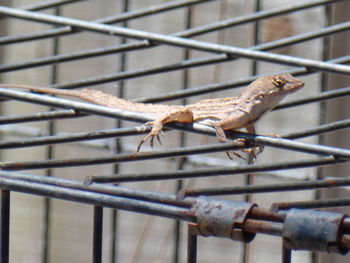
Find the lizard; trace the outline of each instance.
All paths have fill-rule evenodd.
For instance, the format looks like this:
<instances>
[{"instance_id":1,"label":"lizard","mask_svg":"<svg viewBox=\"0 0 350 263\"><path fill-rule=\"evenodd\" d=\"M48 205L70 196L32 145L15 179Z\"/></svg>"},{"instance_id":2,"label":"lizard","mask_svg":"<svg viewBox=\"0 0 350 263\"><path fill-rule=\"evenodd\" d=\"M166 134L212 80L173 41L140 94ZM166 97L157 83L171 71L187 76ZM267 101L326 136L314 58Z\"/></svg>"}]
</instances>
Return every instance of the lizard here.
<instances>
[{"instance_id":1,"label":"lizard","mask_svg":"<svg viewBox=\"0 0 350 263\"><path fill-rule=\"evenodd\" d=\"M135 112L148 114L155 117L154 121L148 122L145 125L153 125L150 133L140 141L136 151L139 152L144 142L150 139L150 145L153 147L155 137L160 142L159 134L161 133L164 125L171 122L188 123L199 122L214 127L219 142L223 143L227 142L227 138L225 134L225 130L233 130L242 128L246 128L247 132L251 134L255 134L255 129L254 125L263 115L271 110L287 95L295 92L304 86L304 82L294 77L289 73L279 74L280 75L267 76L259 78L254 81L245 88L240 96L236 97L231 97L201 100L193 104L185 105L169 105L145 103L139 103L123 99L101 91L92 89L71 90L15 84L0 84L1 88L18 88L46 94L67 96L74 97L96 104ZM231 158L230 154L227 155Z\"/></svg>"}]
</instances>

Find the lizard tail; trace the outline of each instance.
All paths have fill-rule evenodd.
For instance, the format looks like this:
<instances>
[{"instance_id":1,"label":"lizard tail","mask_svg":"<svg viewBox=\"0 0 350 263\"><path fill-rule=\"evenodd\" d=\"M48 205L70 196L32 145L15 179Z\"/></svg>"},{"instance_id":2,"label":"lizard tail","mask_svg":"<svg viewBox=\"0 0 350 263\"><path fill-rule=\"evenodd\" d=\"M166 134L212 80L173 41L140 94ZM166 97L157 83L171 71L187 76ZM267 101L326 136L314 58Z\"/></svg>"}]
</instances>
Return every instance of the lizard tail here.
<instances>
[{"instance_id":1,"label":"lizard tail","mask_svg":"<svg viewBox=\"0 0 350 263\"><path fill-rule=\"evenodd\" d=\"M25 89L40 93L56 95L60 95L74 97L79 98L91 102L95 104L127 110L135 112L147 113L156 114L158 115L172 109L177 109L182 107L180 106L173 106L154 104L148 104L138 103L123 99L107 93L98 90L88 89L75 90L61 89L43 87L39 87L28 85L6 84L0 84L0 88L16 88Z\"/></svg>"},{"instance_id":2,"label":"lizard tail","mask_svg":"<svg viewBox=\"0 0 350 263\"><path fill-rule=\"evenodd\" d=\"M16 88L30 90L35 92L48 94L59 95L71 96L75 97L79 97L80 95L80 91L74 90L58 89L54 88L38 87L29 85L13 84L0 84L0 88Z\"/></svg>"}]
</instances>

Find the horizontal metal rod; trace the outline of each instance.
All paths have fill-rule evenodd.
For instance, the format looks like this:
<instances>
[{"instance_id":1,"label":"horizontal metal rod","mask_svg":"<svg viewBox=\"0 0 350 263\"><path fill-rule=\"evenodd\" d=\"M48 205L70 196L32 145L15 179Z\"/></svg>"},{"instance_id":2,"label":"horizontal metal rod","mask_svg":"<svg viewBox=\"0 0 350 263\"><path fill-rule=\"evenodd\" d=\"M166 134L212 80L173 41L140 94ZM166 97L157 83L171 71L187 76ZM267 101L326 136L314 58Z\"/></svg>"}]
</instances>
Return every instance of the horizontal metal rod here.
<instances>
[{"instance_id":1,"label":"horizontal metal rod","mask_svg":"<svg viewBox=\"0 0 350 263\"><path fill-rule=\"evenodd\" d=\"M225 62L232 60L225 54L219 54L221 55L212 56L181 61L176 63L147 68L142 68L103 75L95 77L91 77L75 81L50 85L50 87L55 88L60 88L71 89L75 88L88 86L95 85L116 81L124 80L141 77L150 75L157 74L179 70L196 67L197 67Z\"/></svg>"},{"instance_id":2,"label":"horizontal metal rod","mask_svg":"<svg viewBox=\"0 0 350 263\"><path fill-rule=\"evenodd\" d=\"M188 196L211 195L229 195L240 194L255 193L253 194L262 193L266 193L286 191L306 190L315 189L326 188L330 188L342 186L350 186L350 178L326 178L321 180L316 180L301 182L285 182L277 184L259 185L249 185L245 186L225 187L211 188L193 189L186 189L182 190L182 196Z\"/></svg>"},{"instance_id":3,"label":"horizontal metal rod","mask_svg":"<svg viewBox=\"0 0 350 263\"><path fill-rule=\"evenodd\" d=\"M35 58L28 61L15 63L16 64L4 64L0 65L0 72L2 73L9 72L17 70L26 69L33 69L31 68L42 66L78 60L89 58L93 58L99 56L104 56L117 53L128 51L134 51L148 46L147 41L142 41L142 42L117 45L106 47L98 48L66 54L60 54L47 57Z\"/></svg>"},{"instance_id":4,"label":"horizontal metal rod","mask_svg":"<svg viewBox=\"0 0 350 263\"><path fill-rule=\"evenodd\" d=\"M129 43L113 46L94 49L67 54L61 54L53 56L34 59L26 62L21 62L13 64L6 64L0 65L0 72L8 72L10 71L24 69L64 62L73 61L79 59L89 58L126 51L130 51L149 47L152 45L148 40L135 43ZM334 25L310 32L262 44L249 48L255 50L269 50L294 44L342 31L348 30L350 27L350 22L345 22L340 24ZM150 74L154 74L164 72L164 70L168 71L197 66L202 65L197 63L197 59L192 59L183 64L184 67L179 68L176 63L173 67L171 65L167 65L155 68L145 69L140 72L140 70L136 70L120 73L114 75L115 80L127 78L138 77ZM235 60L236 58L224 56L217 56L206 57L206 60L213 61L209 63L215 63L224 62L230 60ZM173 35L183 36L182 31ZM86 80L84 82L86 86Z\"/></svg>"},{"instance_id":5,"label":"horizontal metal rod","mask_svg":"<svg viewBox=\"0 0 350 263\"><path fill-rule=\"evenodd\" d=\"M342 120L329 123L316 126L317 127L308 128L304 130L295 132L293 132L283 135L280 136L283 138L290 139L303 138L309 136L318 135L324 133L333 131L350 127L350 119L344 119L346 120Z\"/></svg>"},{"instance_id":6,"label":"horizontal metal rod","mask_svg":"<svg viewBox=\"0 0 350 263\"><path fill-rule=\"evenodd\" d=\"M93 192L123 197L151 202L158 203L173 205L184 207L189 207L196 201L192 198L184 198L180 200L176 195L172 194L159 193L155 192L132 188L127 188L127 187L102 184L93 184L87 185L80 181L55 177L42 176L38 175L30 174L26 174L15 172L0 171L0 178L6 178L42 184L55 186L59 186L68 188L72 189L76 189Z\"/></svg>"},{"instance_id":7,"label":"horizontal metal rod","mask_svg":"<svg viewBox=\"0 0 350 263\"><path fill-rule=\"evenodd\" d=\"M170 1L162 3L157 5L153 5L149 7L137 10L134 10L115 15L110 16L99 19L98 19L94 22L109 24L122 22L150 15L154 16L156 14L184 7L187 7L200 4L211 1L212 2L213 0L176 0L174 1Z\"/></svg>"},{"instance_id":8,"label":"horizontal metal rod","mask_svg":"<svg viewBox=\"0 0 350 263\"><path fill-rule=\"evenodd\" d=\"M142 48L149 47L150 43L149 41L142 41L137 43L130 43L107 47L94 49L67 54L63 54L47 57L34 59L27 62L22 62L14 64L8 64L0 65L0 72L5 72L47 65L71 61L76 59L91 58L97 56L106 55L124 51L136 50ZM108 75L81 80L85 87L87 85L100 84L106 82L139 77L147 75L156 74L182 69L201 66L209 64L220 63L237 59L223 54L204 58L186 60L178 63L143 69L130 70L126 72L122 72ZM302 34L271 42L252 47L249 49L258 50L268 50L290 45L329 34L346 30L350 28L350 22L347 22L335 25L325 28ZM78 87L77 82L74 82L74 85L67 83L55 85L56 88L61 88Z\"/></svg>"},{"instance_id":9,"label":"horizontal metal rod","mask_svg":"<svg viewBox=\"0 0 350 263\"><path fill-rule=\"evenodd\" d=\"M133 29L114 26L59 16L50 15L16 9L8 7L0 6L0 13L9 16L41 22L54 24L71 26L90 31L139 39L148 39L148 40L169 45L176 46L217 53L224 53L241 57L295 66L303 66L311 69L315 69L323 71L347 74L350 74L350 68L349 66L318 61L310 59L301 58L271 53L224 45L210 43L202 41L182 38L154 33Z\"/></svg>"},{"instance_id":10,"label":"horizontal metal rod","mask_svg":"<svg viewBox=\"0 0 350 263\"><path fill-rule=\"evenodd\" d=\"M188 29L180 35L184 37L189 37L196 36L216 31L220 30L234 26L256 21L267 18L283 15L294 12L311 8L326 4L330 4L335 3L340 1L337 0L333 1L325 0L318 0L314 1L306 1L298 3L290 3L286 5L265 10L258 11L253 13L237 17L230 18L222 21L215 22L210 24Z\"/></svg>"},{"instance_id":11,"label":"horizontal metal rod","mask_svg":"<svg viewBox=\"0 0 350 263\"><path fill-rule=\"evenodd\" d=\"M192 222L196 219L189 211L189 209L161 204L156 204L149 202L114 196L107 194L96 193L74 189L70 189L65 187L48 185L39 183L29 182L22 180L18 180L0 177L0 188L2 189L14 191L23 193L39 195L47 197L62 199L63 200L79 202L88 204L121 209L134 212L142 213L175 219L179 219Z\"/></svg>"},{"instance_id":12,"label":"horizontal metal rod","mask_svg":"<svg viewBox=\"0 0 350 263\"><path fill-rule=\"evenodd\" d=\"M208 33L214 30L227 28L227 25L233 26L255 21L273 16L287 13L327 4L338 2L344 0L336 0L332 1L326 0L318 0L314 1L309 1L292 5L280 7L251 14L246 16L220 21L216 23L204 26L205 28L198 27L190 29L193 32L184 31L181 34L185 37ZM140 17L140 14L147 15L153 15L159 12L166 11L168 8L163 6L171 6L173 2L175 7L182 7L181 5L177 5L179 1L175 1L158 5L154 5L149 8L127 12L125 16L124 13L113 16L95 20L95 22L108 24L110 23L126 21L131 19ZM0 43L6 43L6 38L12 43L27 41L50 37L48 38L79 32L79 31L69 26L65 26L57 29L52 29L36 33L35 35L27 34L19 36L14 36L10 39L6 37L0 38ZM176 36L180 36L179 32ZM188 1L190 4L192 1ZM203 1L197 1L200 3Z\"/></svg>"},{"instance_id":13,"label":"horizontal metal rod","mask_svg":"<svg viewBox=\"0 0 350 263\"><path fill-rule=\"evenodd\" d=\"M280 236L281 238L283 231L283 224L274 222L269 222L261 221L257 220L247 219L246 220L242 227L243 230L252 233L257 233L270 235L275 236Z\"/></svg>"},{"instance_id":14,"label":"horizontal metal rod","mask_svg":"<svg viewBox=\"0 0 350 263\"><path fill-rule=\"evenodd\" d=\"M135 100L139 102L149 102L151 103L163 101L168 101L183 98L187 98L193 96L209 93L230 89L238 87L245 86L249 84L257 78L265 75L261 75L257 76L252 76L236 80L224 82L225 83L214 83L203 86L174 91L168 93L164 93L156 95L149 96ZM289 73L296 76L317 73L313 71L309 72L306 68L302 67L303 68L298 68L281 72L279 73ZM330 63L334 62L339 63L346 63L350 61L350 55L342 57L333 60L327 61ZM281 108L286 103L280 103L281 107L277 106L275 109Z\"/></svg>"},{"instance_id":15,"label":"horizontal metal rod","mask_svg":"<svg viewBox=\"0 0 350 263\"><path fill-rule=\"evenodd\" d=\"M306 208L310 209L315 208L324 208L337 207L350 206L350 199L348 198L337 198L335 199L324 199L320 200L304 201L291 202L275 203L272 205L271 209L273 212L277 212L280 210L287 210L291 208Z\"/></svg>"},{"instance_id":16,"label":"horizontal metal rod","mask_svg":"<svg viewBox=\"0 0 350 263\"><path fill-rule=\"evenodd\" d=\"M153 120L153 118L144 114L126 111L114 108L105 107L77 101L72 101L54 97L39 95L31 93L1 88L0 84L0 94L3 96L31 102L60 107L68 107L85 112L111 117L124 119L133 121L144 122ZM350 158L350 150L326 146L309 144L287 140L286 139L246 134L247 133L231 132L226 132L230 139L245 138L255 142L274 147L287 149L316 154L331 155L343 158ZM196 123L189 125L175 123L167 126L206 134L214 135L215 133L214 128ZM188 154L198 152L204 153L206 152L213 151L213 147L217 147L217 151L223 150L237 149L238 144L232 143L234 144L208 146L208 148L197 149L192 151L191 150L187 152ZM183 153L170 151L167 153L162 153L164 157L176 156ZM146 156L137 155L136 159L151 158L150 155ZM154 157L161 157L157 153ZM248 147L252 145L247 145Z\"/></svg>"},{"instance_id":17,"label":"horizontal metal rod","mask_svg":"<svg viewBox=\"0 0 350 263\"><path fill-rule=\"evenodd\" d=\"M121 22L149 15L153 15L159 13L186 6L203 3L209 1L214 1L212 0L178 0L170 2L152 6L147 8L123 13L116 15L102 18L95 20L95 22L102 23L110 24L118 22ZM70 34L78 33L81 31L69 26L63 26L63 27L51 29L43 31L32 33L23 34L16 36L0 37L0 45L29 41L62 36ZM35 4L22 9L30 10L34 11L37 7L41 7L39 2L39 4ZM149 42L145 47L150 47L152 46Z\"/></svg>"},{"instance_id":18,"label":"horizontal metal rod","mask_svg":"<svg viewBox=\"0 0 350 263\"><path fill-rule=\"evenodd\" d=\"M39 3L32 4L25 6L19 8L21 9L31 11L37 11L51 8L56 7L61 7L61 6L73 3L83 1L81 0L50 0L46 1L43 1Z\"/></svg>"},{"instance_id":19,"label":"horizontal metal rod","mask_svg":"<svg viewBox=\"0 0 350 263\"><path fill-rule=\"evenodd\" d=\"M290 101L280 105L275 108L280 109L281 109L293 106L297 106L315 102L318 102L330 99L347 96L350 95L350 87L343 87L345 88L340 88L332 90L329 90L318 93L317 94L294 100L290 100Z\"/></svg>"},{"instance_id":20,"label":"horizontal metal rod","mask_svg":"<svg viewBox=\"0 0 350 263\"><path fill-rule=\"evenodd\" d=\"M38 182L23 180L18 177L11 178L10 173L5 175L0 172L0 188L6 190L38 195L53 198L104 207L115 208L133 212L141 213L195 223L196 221L195 210L186 208L154 203L145 201L114 196L110 194L105 194L69 188L61 185L52 185ZM266 210L255 207L250 214L241 227L245 231L253 233L259 233L277 236L281 236L283 231L283 223L278 223L284 216ZM349 231L347 223L343 223L341 230L345 232ZM58 178L46 179L51 180L57 180L56 184L63 179ZM340 241L344 247L350 243ZM255 218L259 218L263 220L252 219L251 217ZM25 177L24 174L19 177ZM264 220L272 220L270 221L262 221ZM232 218L227 219L232 221ZM78 183L72 182L76 185ZM119 188L115 186L112 188ZM221 201L215 201L219 203ZM62 181L66 182L67 180Z\"/></svg>"},{"instance_id":21,"label":"horizontal metal rod","mask_svg":"<svg viewBox=\"0 0 350 263\"><path fill-rule=\"evenodd\" d=\"M90 158L74 158L58 160L51 159L51 160L36 161L16 162L0 162L0 169L5 170L17 170L36 169L40 169L79 166L108 164L122 162L139 161L144 160L164 158L183 156L191 154L205 153L223 151L233 150L241 148L241 145L233 142L234 143L220 144L215 144L207 146L198 146L178 148L173 149L169 150L161 150L149 152L140 152L116 154L106 156L102 156Z\"/></svg>"},{"instance_id":22,"label":"horizontal metal rod","mask_svg":"<svg viewBox=\"0 0 350 263\"><path fill-rule=\"evenodd\" d=\"M151 127L147 126L138 126L134 127L131 127L119 129L113 129L94 131L64 134L60 134L48 136L41 136L36 138L32 138L16 140L4 141L0 141L0 149L7 149L21 147L27 147L38 146L61 143L74 142L88 140L92 140L127 136L143 134L150 131ZM288 139L300 138L336 130L345 128L350 126L350 119L322 125L302 131L288 134L286 135L282 135L281 138ZM0 123L10 123L18 121L39 121L47 119L56 118L57 116L62 117L59 111L57 115L53 113L48 115L39 113L37 114L39 118L36 118L36 116L28 115L28 119L23 116L9 118L3 117L4 121L0 116ZM70 117L70 111L67 116L63 110L63 117ZM72 111L72 113L76 111Z\"/></svg>"},{"instance_id":23,"label":"horizontal metal rod","mask_svg":"<svg viewBox=\"0 0 350 263\"><path fill-rule=\"evenodd\" d=\"M125 128L94 131L64 134L59 134L48 136L42 136L34 138L26 138L28 139L21 138L20 140L16 140L0 141L0 149L5 149L18 148L38 146L71 142L109 138L113 138L118 137L136 135L143 134L150 131L151 127L143 126L139 126L135 127ZM1 124L1 118L0 121Z\"/></svg>"},{"instance_id":24,"label":"horizontal metal rod","mask_svg":"<svg viewBox=\"0 0 350 263\"><path fill-rule=\"evenodd\" d=\"M70 118L76 118L85 116L84 114L78 113L74 110L73 109L70 109L66 110L58 110L46 112L41 112L30 114L11 116L1 116L0 119L0 124L5 125L3 124L21 123L26 122L41 121L57 119Z\"/></svg>"},{"instance_id":25,"label":"horizontal metal rod","mask_svg":"<svg viewBox=\"0 0 350 263\"><path fill-rule=\"evenodd\" d=\"M181 170L169 172L153 173L120 174L105 176L101 175L97 176L93 176L86 178L86 183L98 182L99 183L112 183L127 182L140 181L163 180L170 180L190 178L195 178L215 176L244 174L251 173L255 173L278 170L285 169L294 169L326 165L330 165L335 163L342 162L331 157L322 157L318 158L298 160L296 161L267 164L256 164L242 165L231 167L222 167L187 170Z\"/></svg>"}]
</instances>

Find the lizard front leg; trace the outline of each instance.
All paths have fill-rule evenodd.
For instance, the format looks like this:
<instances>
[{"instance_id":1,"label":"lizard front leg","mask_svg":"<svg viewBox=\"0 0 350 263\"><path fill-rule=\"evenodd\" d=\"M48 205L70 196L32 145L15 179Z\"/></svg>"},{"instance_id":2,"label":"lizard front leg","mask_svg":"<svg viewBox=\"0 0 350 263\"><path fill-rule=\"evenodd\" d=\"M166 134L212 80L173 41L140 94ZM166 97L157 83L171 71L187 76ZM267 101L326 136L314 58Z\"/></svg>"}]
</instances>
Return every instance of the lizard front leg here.
<instances>
[{"instance_id":1,"label":"lizard front leg","mask_svg":"<svg viewBox=\"0 0 350 263\"><path fill-rule=\"evenodd\" d=\"M216 131L216 135L220 143L225 143L227 142L227 138L225 134L224 130L233 130L242 128L246 127L250 127L248 132L251 133L255 134L255 130L253 125L251 124L246 124L251 122L252 117L249 112L243 109L238 107L235 113L230 115L226 117L221 119L215 126ZM242 159L246 159L239 154L233 151L228 151L230 152L226 152L229 158L232 159L232 154ZM245 145L245 140L239 139L235 140L235 141L243 146Z\"/></svg>"},{"instance_id":2,"label":"lizard front leg","mask_svg":"<svg viewBox=\"0 0 350 263\"><path fill-rule=\"evenodd\" d=\"M220 142L225 143L227 142L227 138L225 134L224 129L219 125L218 125L214 128L216 128L216 134L219 141ZM263 146L259 146L257 152L255 151L255 147L254 147L250 149L242 150L244 151L252 154L255 161L257 155L262 152L264 148ZM248 124L250 125L245 126L247 133L252 134L256 134L255 128L253 124ZM242 159L246 159L239 154L233 151L228 151L230 152L226 152L229 158L232 159L231 154L233 154L238 157ZM245 145L246 141L245 139L237 139L235 141L243 146Z\"/></svg>"},{"instance_id":3,"label":"lizard front leg","mask_svg":"<svg viewBox=\"0 0 350 263\"><path fill-rule=\"evenodd\" d=\"M216 135L220 143L225 143L227 142L227 138L225 134L224 130L220 125L216 125L215 127L216 131ZM226 153L229 158L232 159L232 154L239 158L246 160L245 159L245 158L236 152L234 151L227 151ZM235 140L238 142L240 142L240 140ZM244 145L243 143L242 147Z\"/></svg>"},{"instance_id":4,"label":"lizard front leg","mask_svg":"<svg viewBox=\"0 0 350 263\"><path fill-rule=\"evenodd\" d=\"M154 144L154 138L158 138L156 139L161 143L159 136L159 134L163 132L162 131L163 125L171 122L188 123L193 123L194 119L193 116L193 112L185 106L181 108L177 108L169 111L157 118L155 121L147 122L146 125L153 125L153 126L149 134L141 140L137 148L137 152L139 152L141 147L143 143L150 139L150 144L152 148Z\"/></svg>"}]
</instances>

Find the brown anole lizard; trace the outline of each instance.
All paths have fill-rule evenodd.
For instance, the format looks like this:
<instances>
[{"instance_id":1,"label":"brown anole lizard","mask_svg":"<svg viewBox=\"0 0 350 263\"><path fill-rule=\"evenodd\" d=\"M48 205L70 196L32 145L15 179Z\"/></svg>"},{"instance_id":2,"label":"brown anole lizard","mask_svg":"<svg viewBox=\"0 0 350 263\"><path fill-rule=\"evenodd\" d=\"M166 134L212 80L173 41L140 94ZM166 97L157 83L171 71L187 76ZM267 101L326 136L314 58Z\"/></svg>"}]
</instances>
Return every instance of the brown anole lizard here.
<instances>
[{"instance_id":1,"label":"brown anole lizard","mask_svg":"<svg viewBox=\"0 0 350 263\"><path fill-rule=\"evenodd\" d=\"M279 74L281 75L269 76L260 78L251 83L243 92L242 96L202 100L196 103L184 106L176 106L157 104L138 103L123 99L117 97L100 91L90 89L72 90L59 89L12 84L0 84L0 87L28 89L35 92L75 97L100 105L141 113L149 114L155 117L155 120L146 124L152 126L151 132L138 144L137 151L139 151L142 144L149 139L152 147L155 138L159 139L159 134L162 131L163 125L171 122L188 123L192 123L198 121L215 128L218 140L223 143L228 141L227 140L224 130L230 130L242 128L246 128L248 133L255 134L254 123L259 119L267 112L273 109L285 96L298 90L304 86L304 82L296 78L289 74Z\"/></svg>"}]
</instances>

